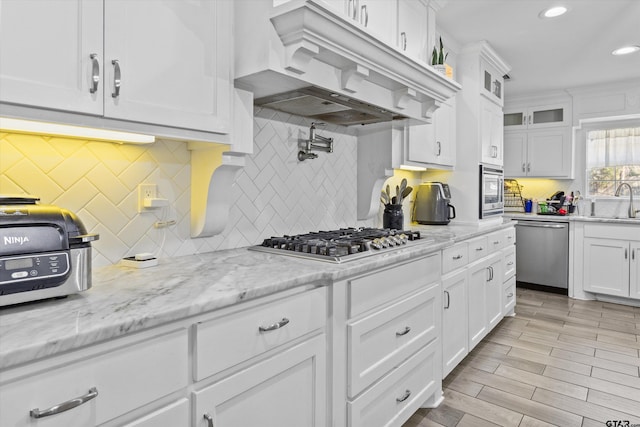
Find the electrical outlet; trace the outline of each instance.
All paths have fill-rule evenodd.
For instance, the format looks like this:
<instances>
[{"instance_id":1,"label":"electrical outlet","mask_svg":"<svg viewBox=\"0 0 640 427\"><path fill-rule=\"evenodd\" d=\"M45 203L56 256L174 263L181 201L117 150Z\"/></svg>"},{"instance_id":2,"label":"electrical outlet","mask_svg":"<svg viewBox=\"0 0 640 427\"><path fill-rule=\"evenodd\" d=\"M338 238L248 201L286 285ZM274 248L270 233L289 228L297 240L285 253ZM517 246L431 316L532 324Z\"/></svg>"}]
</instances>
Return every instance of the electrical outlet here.
<instances>
[{"instance_id":1,"label":"electrical outlet","mask_svg":"<svg viewBox=\"0 0 640 427\"><path fill-rule=\"evenodd\" d=\"M144 208L144 198L157 198L158 194L157 189L157 184L150 183L138 184L138 213L147 212L149 211Z\"/></svg>"}]
</instances>

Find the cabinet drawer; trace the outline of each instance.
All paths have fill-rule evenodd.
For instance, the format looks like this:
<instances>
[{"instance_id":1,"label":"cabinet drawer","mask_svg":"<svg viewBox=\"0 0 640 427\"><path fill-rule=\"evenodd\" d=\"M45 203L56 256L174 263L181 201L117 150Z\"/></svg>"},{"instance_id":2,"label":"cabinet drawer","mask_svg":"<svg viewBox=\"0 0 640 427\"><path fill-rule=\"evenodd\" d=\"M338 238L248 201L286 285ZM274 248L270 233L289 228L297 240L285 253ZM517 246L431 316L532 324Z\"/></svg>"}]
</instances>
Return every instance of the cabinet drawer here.
<instances>
[{"instance_id":1,"label":"cabinet drawer","mask_svg":"<svg viewBox=\"0 0 640 427\"><path fill-rule=\"evenodd\" d=\"M163 336L112 351L84 360L73 361L58 369L52 369L18 381L3 385L0 391L0 413L2 417L2 425L18 427L29 426L46 426L87 427L101 424L187 386L188 374L188 336L186 328ZM30 418L30 409L44 410L87 394L93 386L97 389L98 395L80 406L52 416L39 419ZM142 386L133 388L132 379Z\"/></svg>"},{"instance_id":2,"label":"cabinet drawer","mask_svg":"<svg viewBox=\"0 0 640 427\"><path fill-rule=\"evenodd\" d=\"M434 341L400 366L357 399L352 402L348 402L348 426L357 427L399 426L411 416L430 396L439 389L440 381L440 374L438 353L439 341Z\"/></svg>"},{"instance_id":3,"label":"cabinet drawer","mask_svg":"<svg viewBox=\"0 0 640 427\"><path fill-rule=\"evenodd\" d=\"M516 247L512 245L512 246L503 249L503 259L504 263L503 268L504 276L503 281L507 280L516 274Z\"/></svg>"},{"instance_id":4,"label":"cabinet drawer","mask_svg":"<svg viewBox=\"0 0 640 427\"><path fill-rule=\"evenodd\" d=\"M504 314L507 314L509 310L510 310L515 306L516 302L516 277L511 277L508 281L503 284L503 289L504 291L503 296L503 300Z\"/></svg>"},{"instance_id":5,"label":"cabinet drawer","mask_svg":"<svg viewBox=\"0 0 640 427\"><path fill-rule=\"evenodd\" d=\"M269 350L324 326L326 322L326 288L320 288L263 305L213 319L195 325L195 350L194 379L198 381L231 367ZM287 322L284 326L268 331L262 331L259 329Z\"/></svg>"},{"instance_id":6,"label":"cabinet drawer","mask_svg":"<svg viewBox=\"0 0 640 427\"><path fill-rule=\"evenodd\" d=\"M515 243L515 227L509 227L511 228L501 230L487 234L488 244L491 253L495 252Z\"/></svg>"},{"instance_id":7,"label":"cabinet drawer","mask_svg":"<svg viewBox=\"0 0 640 427\"><path fill-rule=\"evenodd\" d=\"M475 261L489 254L488 241L487 236L483 236L474 238L467 241L468 245L469 257L469 262Z\"/></svg>"},{"instance_id":8,"label":"cabinet drawer","mask_svg":"<svg viewBox=\"0 0 640 427\"><path fill-rule=\"evenodd\" d=\"M212 418L214 426L231 427L326 427L326 335L321 334L239 371L203 389L193 393L194 417L193 426L202 427L208 425L204 418L205 414Z\"/></svg>"},{"instance_id":9,"label":"cabinet drawer","mask_svg":"<svg viewBox=\"0 0 640 427\"><path fill-rule=\"evenodd\" d=\"M442 274L446 274L456 269L464 267L469 261L469 253L468 246L467 242L458 243L451 247L443 250L442 259Z\"/></svg>"},{"instance_id":10,"label":"cabinet drawer","mask_svg":"<svg viewBox=\"0 0 640 427\"><path fill-rule=\"evenodd\" d=\"M400 265L382 270L369 275L363 276L350 280L348 285L349 317L352 318L376 307L387 303L417 290L426 285L439 281L441 268L441 262L440 251L432 255Z\"/></svg>"},{"instance_id":11,"label":"cabinet drawer","mask_svg":"<svg viewBox=\"0 0 640 427\"><path fill-rule=\"evenodd\" d=\"M634 240L640 240L640 226L633 224L629 224L625 225L621 224L590 224L588 223L584 225L584 236L589 237L609 239ZM638 224L640 224L639 220Z\"/></svg>"},{"instance_id":12,"label":"cabinet drawer","mask_svg":"<svg viewBox=\"0 0 640 427\"><path fill-rule=\"evenodd\" d=\"M441 311L440 306L440 286L436 285L412 295L407 298L389 306L378 312L351 324L347 324L348 342L348 370L349 374L348 390L351 397L356 395L396 366L426 344L436 338L440 330Z\"/></svg>"},{"instance_id":13,"label":"cabinet drawer","mask_svg":"<svg viewBox=\"0 0 640 427\"><path fill-rule=\"evenodd\" d=\"M166 427L185 426L189 425L189 399L181 399L181 400L137 420L124 426L125 427Z\"/></svg>"}]
</instances>

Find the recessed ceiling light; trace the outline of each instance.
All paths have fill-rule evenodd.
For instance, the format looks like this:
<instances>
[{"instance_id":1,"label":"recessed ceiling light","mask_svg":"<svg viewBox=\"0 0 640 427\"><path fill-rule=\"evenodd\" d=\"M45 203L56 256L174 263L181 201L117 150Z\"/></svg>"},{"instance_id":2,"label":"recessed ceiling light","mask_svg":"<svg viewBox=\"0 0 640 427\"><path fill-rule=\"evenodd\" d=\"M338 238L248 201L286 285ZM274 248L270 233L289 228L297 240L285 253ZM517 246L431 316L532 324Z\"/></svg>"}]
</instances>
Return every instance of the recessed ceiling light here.
<instances>
[{"instance_id":1,"label":"recessed ceiling light","mask_svg":"<svg viewBox=\"0 0 640 427\"><path fill-rule=\"evenodd\" d=\"M542 18L552 18L560 16L566 13L568 10L566 7L562 6L557 6L545 10L541 12L539 16Z\"/></svg>"},{"instance_id":2,"label":"recessed ceiling light","mask_svg":"<svg viewBox=\"0 0 640 427\"><path fill-rule=\"evenodd\" d=\"M611 53L614 55L625 55L640 51L640 46L634 45L629 45L631 46L626 46L616 49Z\"/></svg>"}]
</instances>

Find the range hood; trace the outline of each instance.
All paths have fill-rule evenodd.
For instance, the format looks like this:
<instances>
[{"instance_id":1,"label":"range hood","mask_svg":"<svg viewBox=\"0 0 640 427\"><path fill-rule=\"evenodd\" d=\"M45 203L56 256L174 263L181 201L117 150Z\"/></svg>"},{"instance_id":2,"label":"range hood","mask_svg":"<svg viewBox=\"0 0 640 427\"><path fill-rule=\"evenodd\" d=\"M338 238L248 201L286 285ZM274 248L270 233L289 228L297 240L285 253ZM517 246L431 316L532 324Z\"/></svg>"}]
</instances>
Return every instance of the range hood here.
<instances>
[{"instance_id":1,"label":"range hood","mask_svg":"<svg viewBox=\"0 0 640 427\"><path fill-rule=\"evenodd\" d=\"M361 124L361 125L374 123L385 122L406 117L338 93L315 87L308 87L256 99L253 103L257 106L265 107L293 114L311 118L317 121L347 126Z\"/></svg>"},{"instance_id":2,"label":"range hood","mask_svg":"<svg viewBox=\"0 0 640 427\"><path fill-rule=\"evenodd\" d=\"M364 27L320 0L277 0L271 1L235 0L235 83L237 87L253 92L256 105L314 118L315 120L344 125L364 124L408 118L421 123L430 123L433 111L462 88L459 84L439 73L426 63L410 57L400 50L378 39Z\"/></svg>"}]
</instances>

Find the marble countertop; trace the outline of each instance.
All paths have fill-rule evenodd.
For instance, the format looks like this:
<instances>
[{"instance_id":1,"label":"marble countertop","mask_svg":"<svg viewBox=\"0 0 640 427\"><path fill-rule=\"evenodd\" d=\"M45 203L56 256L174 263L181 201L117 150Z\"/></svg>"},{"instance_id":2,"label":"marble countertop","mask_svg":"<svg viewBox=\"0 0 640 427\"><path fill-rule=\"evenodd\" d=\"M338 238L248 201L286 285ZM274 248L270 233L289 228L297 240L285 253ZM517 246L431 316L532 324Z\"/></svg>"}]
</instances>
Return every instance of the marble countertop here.
<instances>
[{"instance_id":1,"label":"marble countertop","mask_svg":"<svg viewBox=\"0 0 640 427\"><path fill-rule=\"evenodd\" d=\"M243 248L159 260L159 265L151 268L137 269L117 265L96 269L93 274L93 285L90 290L61 299L35 302L11 307L0 308L0 370L19 365L177 320L183 319L296 287L306 285L325 286L335 281L437 251L458 241L510 226L509 220L487 226L467 225L425 226L414 224L411 228L422 232L422 240L403 247L358 260L337 264L253 251Z\"/></svg>"},{"instance_id":2,"label":"marble countertop","mask_svg":"<svg viewBox=\"0 0 640 427\"><path fill-rule=\"evenodd\" d=\"M589 222L612 223L619 224L635 224L640 225L640 217L636 218L612 217L597 217L574 215L566 215L562 216L558 215L543 215L527 213L507 213L504 215L504 219L527 220L545 221L566 222L572 222L576 221Z\"/></svg>"}]
</instances>

